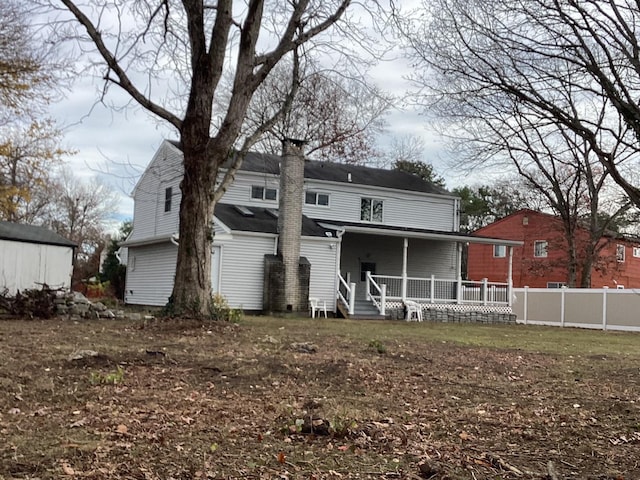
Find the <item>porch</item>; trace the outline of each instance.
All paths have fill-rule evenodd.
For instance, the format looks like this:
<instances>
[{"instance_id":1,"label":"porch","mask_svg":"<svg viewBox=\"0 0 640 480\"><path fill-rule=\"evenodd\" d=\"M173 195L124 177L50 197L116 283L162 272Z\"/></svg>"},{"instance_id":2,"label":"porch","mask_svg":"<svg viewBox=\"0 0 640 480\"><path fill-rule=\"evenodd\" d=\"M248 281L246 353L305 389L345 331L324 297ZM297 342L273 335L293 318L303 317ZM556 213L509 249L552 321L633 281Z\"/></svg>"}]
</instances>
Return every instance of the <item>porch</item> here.
<instances>
[{"instance_id":1,"label":"porch","mask_svg":"<svg viewBox=\"0 0 640 480\"><path fill-rule=\"evenodd\" d=\"M364 292L367 301L374 307L377 314L383 317L392 309L403 308L405 300L415 301L425 309L440 309L448 307L458 311L485 311L510 312L513 298L513 288L511 283L488 282L486 278L478 282L465 280L460 277L454 280L437 278L433 275L427 278L384 275L375 275L367 270L365 279ZM356 317L361 315L358 308L357 282L350 282L338 274L338 305L345 316Z\"/></svg>"},{"instance_id":2,"label":"porch","mask_svg":"<svg viewBox=\"0 0 640 480\"><path fill-rule=\"evenodd\" d=\"M337 306L343 316L353 318L384 318L390 310L402 309L406 300L417 302L424 310L453 310L457 312L490 312L511 313L513 290L511 266L514 247L522 242L460 234L413 232L411 237L405 231L402 237L390 235L386 237L361 234L357 235L347 235L343 237L341 265L346 271L345 275L337 272ZM509 271L504 282L490 282L486 279L474 280L464 280L461 273L463 244L472 242L506 246ZM369 270L369 266L384 271L380 272Z\"/></svg>"}]
</instances>

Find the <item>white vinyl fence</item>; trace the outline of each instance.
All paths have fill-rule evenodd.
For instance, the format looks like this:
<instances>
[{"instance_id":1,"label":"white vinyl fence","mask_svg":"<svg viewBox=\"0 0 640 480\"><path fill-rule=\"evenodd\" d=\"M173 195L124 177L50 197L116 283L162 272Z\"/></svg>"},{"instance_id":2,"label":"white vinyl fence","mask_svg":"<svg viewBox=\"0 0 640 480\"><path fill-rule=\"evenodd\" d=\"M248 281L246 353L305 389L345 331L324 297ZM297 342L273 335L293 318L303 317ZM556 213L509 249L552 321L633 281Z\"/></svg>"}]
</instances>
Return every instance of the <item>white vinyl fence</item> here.
<instances>
[{"instance_id":1,"label":"white vinyl fence","mask_svg":"<svg viewBox=\"0 0 640 480\"><path fill-rule=\"evenodd\" d=\"M609 330L640 331L640 290L630 289L585 289L569 288L551 289L526 287L513 289L515 299L512 306L513 313L517 315L517 323L587 328Z\"/></svg>"}]
</instances>

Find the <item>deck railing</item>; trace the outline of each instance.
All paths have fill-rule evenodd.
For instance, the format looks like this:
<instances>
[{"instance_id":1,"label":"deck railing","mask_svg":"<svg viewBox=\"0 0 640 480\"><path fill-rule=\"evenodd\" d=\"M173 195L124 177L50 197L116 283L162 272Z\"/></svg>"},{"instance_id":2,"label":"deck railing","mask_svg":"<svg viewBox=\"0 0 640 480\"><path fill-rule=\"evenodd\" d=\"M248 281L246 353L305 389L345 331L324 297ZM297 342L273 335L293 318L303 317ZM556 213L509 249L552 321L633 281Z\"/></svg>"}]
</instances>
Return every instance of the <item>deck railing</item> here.
<instances>
[{"instance_id":1,"label":"deck railing","mask_svg":"<svg viewBox=\"0 0 640 480\"><path fill-rule=\"evenodd\" d=\"M380 275L371 275L372 282L381 287L386 284L386 301L410 299L422 303L446 303L480 305L511 305L510 290L508 283L488 282L485 278L481 281L468 281L460 279L439 279L434 276L427 278Z\"/></svg>"}]
</instances>

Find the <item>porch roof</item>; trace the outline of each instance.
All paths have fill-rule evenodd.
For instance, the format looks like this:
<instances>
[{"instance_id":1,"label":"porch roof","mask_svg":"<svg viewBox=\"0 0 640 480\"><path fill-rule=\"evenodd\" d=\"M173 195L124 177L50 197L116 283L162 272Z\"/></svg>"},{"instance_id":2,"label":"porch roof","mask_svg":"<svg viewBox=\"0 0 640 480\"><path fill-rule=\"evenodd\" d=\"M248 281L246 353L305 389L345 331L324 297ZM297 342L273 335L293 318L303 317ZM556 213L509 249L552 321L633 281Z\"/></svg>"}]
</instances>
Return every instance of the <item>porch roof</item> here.
<instances>
[{"instance_id":1,"label":"porch roof","mask_svg":"<svg viewBox=\"0 0 640 480\"><path fill-rule=\"evenodd\" d=\"M376 235L393 236L431 240L449 241L511 246L523 246L523 241L487 237L459 232L454 232L433 230L395 226L359 223L355 222L340 222L328 220L315 220L320 226L337 230L343 230L350 233L359 233Z\"/></svg>"}]
</instances>

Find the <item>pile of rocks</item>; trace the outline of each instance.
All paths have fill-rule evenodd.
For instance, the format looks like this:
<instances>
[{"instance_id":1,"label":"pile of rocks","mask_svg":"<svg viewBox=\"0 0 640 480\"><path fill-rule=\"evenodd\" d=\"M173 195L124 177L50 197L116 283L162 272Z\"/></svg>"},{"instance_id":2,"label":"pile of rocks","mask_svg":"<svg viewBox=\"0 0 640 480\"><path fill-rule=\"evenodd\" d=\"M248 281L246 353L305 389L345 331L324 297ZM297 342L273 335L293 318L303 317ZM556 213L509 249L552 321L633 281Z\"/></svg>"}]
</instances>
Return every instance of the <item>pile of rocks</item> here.
<instances>
[{"instance_id":1,"label":"pile of rocks","mask_svg":"<svg viewBox=\"0 0 640 480\"><path fill-rule=\"evenodd\" d=\"M101 302L90 302L81 292L64 292L57 296L54 301L56 308L56 314L62 316L68 316L73 319L89 318L122 319L141 320L141 313L127 313L123 310L115 310L109 308Z\"/></svg>"}]
</instances>

